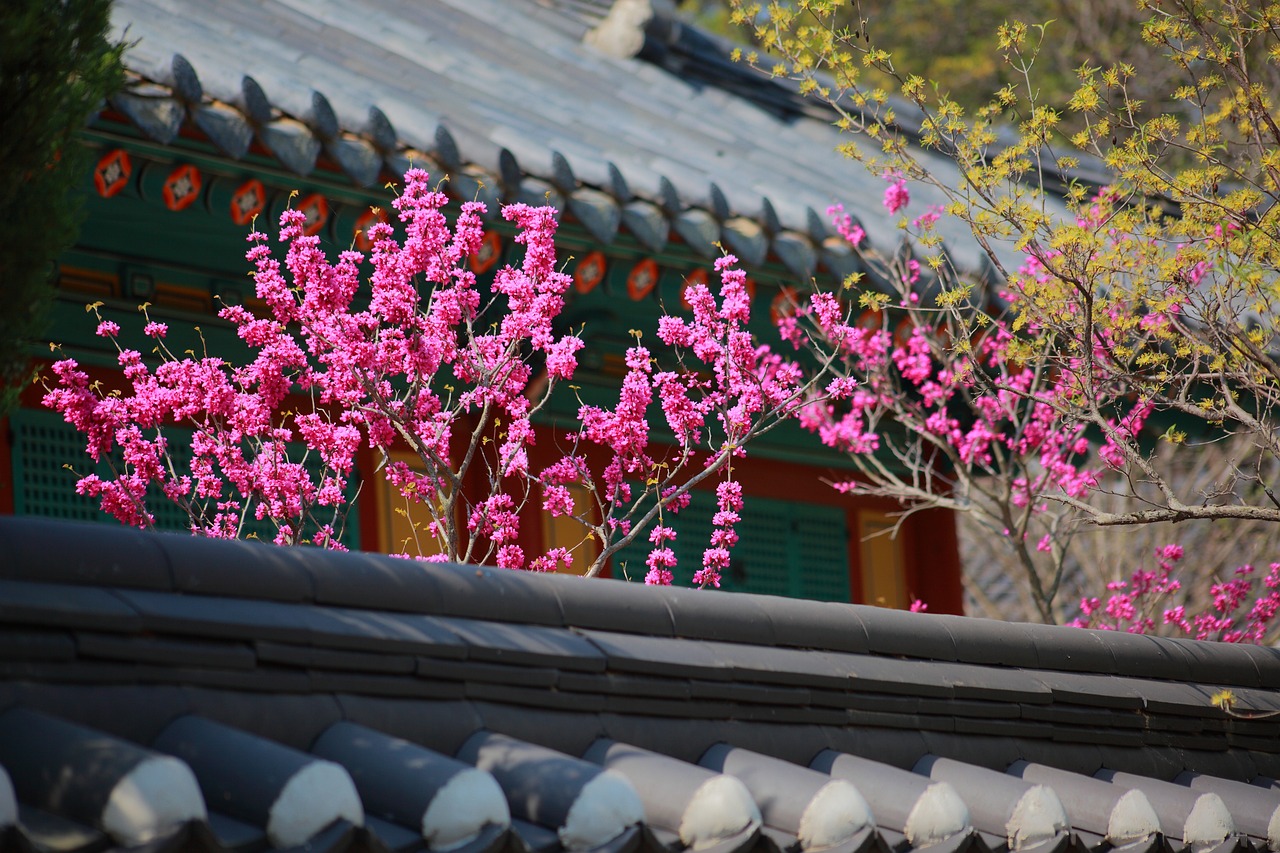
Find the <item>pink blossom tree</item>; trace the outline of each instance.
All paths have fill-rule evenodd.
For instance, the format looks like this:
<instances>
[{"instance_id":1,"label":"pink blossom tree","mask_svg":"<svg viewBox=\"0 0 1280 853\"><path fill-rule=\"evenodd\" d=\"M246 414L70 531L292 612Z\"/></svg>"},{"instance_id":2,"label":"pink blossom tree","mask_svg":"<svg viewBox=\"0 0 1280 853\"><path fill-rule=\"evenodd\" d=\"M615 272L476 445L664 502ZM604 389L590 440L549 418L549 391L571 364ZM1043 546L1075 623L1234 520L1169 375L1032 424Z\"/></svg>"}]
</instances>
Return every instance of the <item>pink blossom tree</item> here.
<instances>
[{"instance_id":1,"label":"pink blossom tree","mask_svg":"<svg viewBox=\"0 0 1280 853\"><path fill-rule=\"evenodd\" d=\"M1001 295L1005 310L994 310L974 299L940 300L924 288L920 263L910 256L884 257L870 248L861 229L836 205L829 212L836 227L882 287L856 276L844 293L819 291L780 325L783 336L795 346L817 352L834 372L822 395L811 400L799 412L800 423L830 447L850 455L858 475L831 484L841 492L890 498L902 504L901 520L922 509L940 507L960 512L1006 543L1023 574L1039 618L1061 622L1058 595L1069 566L1067 546L1078 513L1059 498L1083 499L1100 486L1108 463L1117 453L1115 441L1138 433L1151 409L1117 394L1099 400L1100 411L1107 411L1111 430L1096 447L1085 437L1089 421L1078 417L1073 402L1102 378L1074 360L1066 373L1048 359L1019 356L1014 320L1020 285L1016 279ZM886 172L885 209L893 215L910 207L909 191L900 175ZM931 209L899 225L916 244L929 241L941 213ZM1034 275L1035 264L1029 260L1024 274Z\"/></svg>"},{"instance_id":2,"label":"pink blossom tree","mask_svg":"<svg viewBox=\"0 0 1280 853\"><path fill-rule=\"evenodd\" d=\"M878 285L858 275L846 283L845 293L818 291L779 324L783 336L796 347L816 352L833 371L822 395L799 410L801 424L853 460L858 476L831 483L839 491L894 499L902 505L901 519L924 508L942 507L961 513L1024 578L1033 614L1046 621L1062 622L1079 613L1077 595L1086 593L1076 624L1203 634L1207 624L1216 638L1257 640L1267 632L1255 622L1232 628L1219 589L1233 589L1232 613L1245 597L1245 579L1206 582L1213 588L1205 601L1190 601L1185 591L1169 600L1177 619L1123 621L1135 589L1177 593L1182 586L1162 587L1126 566L1124 580L1105 576L1081 564L1079 544L1102 524L1139 524L1142 514L1108 507L1108 499L1127 494L1158 503L1164 474L1150 448L1155 442L1146 425L1169 391L1151 371L1142 370L1143 356L1167 341L1169 329L1187 326L1196 294L1169 294L1156 306L1120 291L1107 294L1109 322L1095 326L1088 348L1062 329L1082 307L1068 305L1040 326L1025 304L1055 284L1066 261L1056 249L1030 253L1002 290L989 293L961 286L940 267L926 283L919 262L908 255L885 257L869 246L862 231L837 204L828 213ZM1087 234L1108 230L1108 250L1116 257L1141 257L1153 250L1144 236L1115 228L1115 195L1105 192L1081 209L1073 228ZM932 209L898 223L911 245L933 245L940 211ZM909 210L910 195L900 174L885 173L884 208L892 214ZM1255 613L1274 616L1269 585L1251 595ZM1094 618L1100 599L1091 592L1108 585L1110 622ZM1247 518L1251 508L1217 503L1217 512ZM1207 263L1185 268L1188 278L1204 277ZM1194 618L1185 616L1193 605L1205 608Z\"/></svg>"},{"instance_id":3,"label":"pink blossom tree","mask_svg":"<svg viewBox=\"0 0 1280 853\"><path fill-rule=\"evenodd\" d=\"M127 388L104 393L71 358L56 362L45 402L86 435L88 454L97 462L118 448L122 461L109 477L83 476L76 487L125 524L153 527L147 491L154 488L186 512L193 534L240 537L250 517L271 522L277 544L309 543L338 549L359 447L366 443L381 461L380 471L405 500L424 509L430 520L414 530L413 556L547 571L572 560L570 547L527 556L519 543L521 525L532 508L579 520L593 556L587 574L598 575L612 555L642 534L653 544L647 582L670 584L675 532L663 519L688 504L691 489L715 483L721 512L695 582L716 587L728 561L743 500L731 468L750 442L789 417L822 379L822 369L809 377L753 338L745 277L731 255L718 260L719 294L703 283L688 286L689 316L662 316L656 336L664 347L653 353L637 340L626 352L626 371L615 407L581 406L579 428L557 439L568 451L540 470L529 462L539 413L574 375L584 337L555 328L572 278L557 268L554 209L515 204L502 208L525 250L521 266L501 268L486 299L465 261L483 241L482 203L463 203L452 227L445 215L446 196L430 188L426 172L413 169L394 204L406 235L401 243L387 222L371 227L372 257L346 250L331 264L295 209L281 215L279 238L286 248L283 265L261 232L249 235L257 296L267 308L260 316L239 305L220 310L255 356L243 365L206 355L178 357L165 346L166 326L148 320L145 332L156 341L157 364L116 344ZM194 430L189 470L175 465L163 430L171 424ZM649 417L659 411L672 442L654 441ZM115 340L119 326L101 321L98 334ZM396 448L407 449L417 464L391 460ZM318 459L315 476L305 465Z\"/></svg>"}]
</instances>

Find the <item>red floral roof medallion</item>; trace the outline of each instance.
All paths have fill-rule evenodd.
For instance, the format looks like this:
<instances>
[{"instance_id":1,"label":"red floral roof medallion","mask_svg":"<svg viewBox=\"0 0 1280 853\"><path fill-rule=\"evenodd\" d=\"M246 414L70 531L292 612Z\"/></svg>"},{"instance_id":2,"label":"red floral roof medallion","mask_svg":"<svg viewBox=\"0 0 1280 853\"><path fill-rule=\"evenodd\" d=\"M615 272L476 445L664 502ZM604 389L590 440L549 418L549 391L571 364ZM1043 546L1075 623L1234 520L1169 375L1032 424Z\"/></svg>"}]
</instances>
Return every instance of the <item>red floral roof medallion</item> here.
<instances>
[{"instance_id":1,"label":"red floral roof medallion","mask_svg":"<svg viewBox=\"0 0 1280 853\"><path fill-rule=\"evenodd\" d=\"M95 188L99 195L104 198L110 198L122 190L128 183L132 170L131 160L127 152L122 149L114 149L100 158L95 167L93 177Z\"/></svg>"},{"instance_id":2,"label":"red floral roof medallion","mask_svg":"<svg viewBox=\"0 0 1280 853\"><path fill-rule=\"evenodd\" d=\"M230 202L230 215L233 222L239 226L249 225L256 216L262 213L266 204L266 193L265 188L261 181L255 178L247 181L235 190Z\"/></svg>"},{"instance_id":3,"label":"red floral roof medallion","mask_svg":"<svg viewBox=\"0 0 1280 853\"><path fill-rule=\"evenodd\" d=\"M659 278L659 268L653 259L649 258L641 261L633 267L627 278L627 287L630 298L638 301L648 295L655 287Z\"/></svg>"},{"instance_id":4,"label":"red floral roof medallion","mask_svg":"<svg viewBox=\"0 0 1280 853\"><path fill-rule=\"evenodd\" d=\"M492 269L500 261L502 250L501 239L499 234L495 232L487 232L484 237L478 251L469 257L469 265L472 271L477 274L483 274Z\"/></svg>"},{"instance_id":5,"label":"red floral roof medallion","mask_svg":"<svg viewBox=\"0 0 1280 853\"><path fill-rule=\"evenodd\" d=\"M297 208L306 216L306 223L303 230L305 235L313 236L319 233L328 220L330 211L327 201L318 193L313 193L301 199Z\"/></svg>"},{"instance_id":6,"label":"red floral roof medallion","mask_svg":"<svg viewBox=\"0 0 1280 853\"><path fill-rule=\"evenodd\" d=\"M202 185L202 178L198 169L191 164L183 164L174 169L165 179L162 189L162 197L165 205L169 210L178 211L186 209L198 198Z\"/></svg>"},{"instance_id":7,"label":"red floral roof medallion","mask_svg":"<svg viewBox=\"0 0 1280 853\"><path fill-rule=\"evenodd\" d=\"M603 253L599 251L593 251L586 255L577 265L573 274L575 290L579 293L589 293L602 281L607 270L607 261Z\"/></svg>"}]
</instances>

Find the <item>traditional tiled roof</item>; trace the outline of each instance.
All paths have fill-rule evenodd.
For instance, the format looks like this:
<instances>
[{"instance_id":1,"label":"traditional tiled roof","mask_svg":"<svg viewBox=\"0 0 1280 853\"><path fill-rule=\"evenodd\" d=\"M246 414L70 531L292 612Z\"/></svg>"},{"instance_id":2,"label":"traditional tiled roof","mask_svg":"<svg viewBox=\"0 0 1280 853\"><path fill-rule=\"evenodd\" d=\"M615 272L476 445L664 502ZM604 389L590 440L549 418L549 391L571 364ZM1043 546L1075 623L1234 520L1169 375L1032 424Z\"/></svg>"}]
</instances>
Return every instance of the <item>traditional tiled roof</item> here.
<instances>
[{"instance_id":1,"label":"traditional tiled roof","mask_svg":"<svg viewBox=\"0 0 1280 853\"><path fill-rule=\"evenodd\" d=\"M883 183L835 151L845 139L830 125L834 115L729 59L724 45L663 15L644 19L649 2L621 0L606 17L605 4L572 0L458 0L424 3L407 0L317 0L303 4L274 0L225 0L216 4L162 0L118 0L113 15L116 29L131 45L126 58L133 82L111 105L152 140L172 144L182 134L206 139L233 161L262 150L291 172L307 175L323 160L361 186L401 172L411 160L449 178L451 193L488 200L552 201L604 245L625 234L651 252L682 242L704 257L715 257L720 243L754 267L773 260L802 280L816 273L848 274L859 265L826 223L825 207L839 201L864 227L872 244L887 255L902 250L898 233L880 205ZM953 261L964 274L985 278L990 264L961 225L944 220L939 226ZM950 163L922 152L921 157L944 180L957 180ZM934 189L915 187L919 210L943 200Z\"/></svg>"},{"instance_id":2,"label":"traditional tiled roof","mask_svg":"<svg viewBox=\"0 0 1280 853\"><path fill-rule=\"evenodd\" d=\"M538 851L778 853L952 851L1240 851L1280 848L1280 724L1265 716L1280 709L1280 651L891 611L866 607L434 564L9 517L0 528L0 844L62 850L335 850ZM1233 716L1210 701L1224 687L1235 693Z\"/></svg>"}]
</instances>

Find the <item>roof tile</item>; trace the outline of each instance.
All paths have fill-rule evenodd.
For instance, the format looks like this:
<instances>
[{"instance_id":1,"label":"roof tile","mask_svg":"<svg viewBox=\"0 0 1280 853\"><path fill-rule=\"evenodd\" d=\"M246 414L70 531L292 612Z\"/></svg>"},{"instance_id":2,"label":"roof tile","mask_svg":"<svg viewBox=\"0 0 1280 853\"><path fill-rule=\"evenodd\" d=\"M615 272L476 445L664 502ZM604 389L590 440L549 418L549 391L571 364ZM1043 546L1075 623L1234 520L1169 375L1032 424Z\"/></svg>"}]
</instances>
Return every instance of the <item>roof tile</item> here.
<instances>
[{"instance_id":1,"label":"roof tile","mask_svg":"<svg viewBox=\"0 0 1280 853\"><path fill-rule=\"evenodd\" d=\"M340 720L347 720L427 747L447 755L454 755L463 742L485 724L473 703L463 700L425 701L408 698L378 697L342 694L333 698L338 713L327 719L325 725L315 730L307 741L307 747L329 725Z\"/></svg>"},{"instance_id":2,"label":"roof tile","mask_svg":"<svg viewBox=\"0 0 1280 853\"><path fill-rule=\"evenodd\" d=\"M401 653L460 660L466 656L467 648L462 639L433 616L327 607L323 608L300 608L299 614L310 642L328 648L397 654Z\"/></svg>"},{"instance_id":3,"label":"roof tile","mask_svg":"<svg viewBox=\"0 0 1280 853\"><path fill-rule=\"evenodd\" d=\"M495 702L535 709L544 709L591 713L603 711L608 705L606 697L571 693L540 687L531 687L489 682L466 682L463 687L466 697L473 700Z\"/></svg>"},{"instance_id":4,"label":"roof tile","mask_svg":"<svg viewBox=\"0 0 1280 853\"><path fill-rule=\"evenodd\" d=\"M158 545L173 577L172 589L184 593L297 603L310 602L315 596L305 556L282 548L280 553L258 554L254 542L194 537L179 533L162 534L152 540L133 531L139 546L152 541ZM90 543L96 538L85 531L85 539ZM120 586L136 586L132 582Z\"/></svg>"},{"instance_id":5,"label":"roof tile","mask_svg":"<svg viewBox=\"0 0 1280 853\"><path fill-rule=\"evenodd\" d=\"M956 644L956 657L960 662L978 664L995 664L1005 666L1034 668L1038 663L1034 648L1023 624L976 618L939 614L933 617L936 623L948 630Z\"/></svg>"},{"instance_id":6,"label":"roof tile","mask_svg":"<svg viewBox=\"0 0 1280 853\"><path fill-rule=\"evenodd\" d=\"M582 755L591 743L601 737L609 736L604 720L606 713L570 708L551 708L525 707L496 702L478 700L472 703L483 722L484 728L528 741L573 756Z\"/></svg>"},{"instance_id":7,"label":"roof tile","mask_svg":"<svg viewBox=\"0 0 1280 853\"><path fill-rule=\"evenodd\" d=\"M672 677L692 677L730 679L730 670L720 664L715 652L705 643L695 640L676 640L671 638L618 634L583 629L580 633L606 656L609 669L624 672Z\"/></svg>"},{"instance_id":8,"label":"roof tile","mask_svg":"<svg viewBox=\"0 0 1280 853\"><path fill-rule=\"evenodd\" d=\"M1038 670L1032 673L1033 677L1049 689L1054 701L1106 708L1125 709L1140 709L1144 707L1143 695L1139 685L1132 681L1103 674L1088 674L1074 671L1064 672Z\"/></svg>"},{"instance_id":9,"label":"roof tile","mask_svg":"<svg viewBox=\"0 0 1280 853\"><path fill-rule=\"evenodd\" d=\"M1157 641L1173 653L1181 652L1187 658L1190 671L1188 678L1214 684L1225 684L1252 687L1261 685L1261 679L1252 654L1240 651L1240 647L1233 643L1207 643L1179 638L1161 638ZM1161 675L1154 672L1149 675Z\"/></svg>"},{"instance_id":10,"label":"roof tile","mask_svg":"<svg viewBox=\"0 0 1280 853\"><path fill-rule=\"evenodd\" d=\"M306 642L310 639L306 607L265 601L230 599L208 596L174 596L146 590L115 590L113 594L120 611L129 613L130 621L121 620L111 629L125 631L143 626L150 631L209 637L241 638L251 631L254 637L285 642ZM99 592L92 588L76 592Z\"/></svg>"},{"instance_id":11,"label":"roof tile","mask_svg":"<svg viewBox=\"0 0 1280 853\"><path fill-rule=\"evenodd\" d=\"M560 615L558 624L580 628L669 636L674 636L672 617L665 600L654 596L642 585L620 580L594 579L587 581L577 577L549 575L540 579L546 583L542 588L547 595L554 597L559 606Z\"/></svg>"},{"instance_id":12,"label":"roof tile","mask_svg":"<svg viewBox=\"0 0 1280 853\"><path fill-rule=\"evenodd\" d=\"M19 825L22 833L17 837L24 836L36 850L58 850L83 851L103 849L112 843L105 834L94 828L24 804L19 805Z\"/></svg>"},{"instance_id":13,"label":"roof tile","mask_svg":"<svg viewBox=\"0 0 1280 853\"><path fill-rule=\"evenodd\" d=\"M468 619L458 619L436 616L436 622L459 637L466 646L469 659L516 665L536 665L555 664L558 668L602 673L606 666L606 656L589 639L567 629L546 627L535 625L516 625Z\"/></svg>"},{"instance_id":14,"label":"roof tile","mask_svg":"<svg viewBox=\"0 0 1280 853\"><path fill-rule=\"evenodd\" d=\"M643 676L611 672L601 673L585 673L568 671L559 674L557 685L561 690L577 692L684 699L690 698L691 686L688 680L665 678L651 678Z\"/></svg>"},{"instance_id":15,"label":"roof tile","mask_svg":"<svg viewBox=\"0 0 1280 853\"><path fill-rule=\"evenodd\" d=\"M140 624L138 612L120 597L105 589L92 587L68 587L64 585L0 580L0 623L15 625L37 625L43 627L64 627L124 631L136 631Z\"/></svg>"},{"instance_id":16,"label":"roof tile","mask_svg":"<svg viewBox=\"0 0 1280 853\"><path fill-rule=\"evenodd\" d=\"M695 701L677 698L628 697L615 696L605 696L604 710L608 712L633 713L650 716L661 716L677 718L686 717L692 719L726 719L732 716L732 706L730 702L709 700Z\"/></svg>"},{"instance_id":17,"label":"roof tile","mask_svg":"<svg viewBox=\"0 0 1280 853\"><path fill-rule=\"evenodd\" d=\"M1193 677L1192 668L1186 657L1160 638L1118 631L1109 633L1104 639L1116 663L1115 674L1145 678L1180 679L1189 679Z\"/></svg>"},{"instance_id":18,"label":"roof tile","mask_svg":"<svg viewBox=\"0 0 1280 853\"><path fill-rule=\"evenodd\" d=\"M46 583L70 583L161 590L173 589L173 579L160 537L148 536L127 527L100 524L71 526L53 519L16 517L0 517L0 549L7 557L0 564L0 579Z\"/></svg>"},{"instance_id":19,"label":"roof tile","mask_svg":"<svg viewBox=\"0 0 1280 853\"><path fill-rule=\"evenodd\" d=\"M866 625L856 616L856 609L834 603L801 601L787 598L774 598L769 600L763 616L772 627L774 642L780 646L830 650L842 652L866 653L869 649Z\"/></svg>"},{"instance_id":20,"label":"roof tile","mask_svg":"<svg viewBox=\"0 0 1280 853\"><path fill-rule=\"evenodd\" d=\"M258 661L253 648L243 643L214 643L153 637L123 637L118 635L82 631L75 634L76 651L80 657L162 664L184 667L193 666L240 670L252 670Z\"/></svg>"},{"instance_id":21,"label":"roof tile","mask_svg":"<svg viewBox=\"0 0 1280 853\"><path fill-rule=\"evenodd\" d=\"M443 660L436 658L418 658L417 671L420 676L434 680L446 680L462 682L473 681L529 687L549 688L561 684L570 676L578 676L584 678L604 678L600 675L588 675L572 672L563 673L552 667L539 667L520 664L515 665L487 663L474 660L461 661Z\"/></svg>"},{"instance_id":22,"label":"roof tile","mask_svg":"<svg viewBox=\"0 0 1280 853\"><path fill-rule=\"evenodd\" d=\"M415 672L415 659L408 655L393 655L346 651L338 651L307 646L266 641L258 641L253 644L258 659L264 662L307 668L402 674Z\"/></svg>"},{"instance_id":23,"label":"roof tile","mask_svg":"<svg viewBox=\"0 0 1280 853\"><path fill-rule=\"evenodd\" d=\"M942 661L958 661L957 645L945 623L930 619L915 619L912 614L902 611L873 607L864 607L856 610L856 618L862 621L867 635L869 650L878 654L893 655Z\"/></svg>"},{"instance_id":24,"label":"roof tile","mask_svg":"<svg viewBox=\"0 0 1280 853\"><path fill-rule=\"evenodd\" d=\"M28 630L5 628L0 630L0 660L8 659L34 661L65 661L73 659L76 653L76 646L71 634L62 631Z\"/></svg>"},{"instance_id":25,"label":"roof tile","mask_svg":"<svg viewBox=\"0 0 1280 853\"><path fill-rule=\"evenodd\" d=\"M1088 630L1076 630L1069 633L1055 632L1043 626L1027 625L1026 631L1037 655L1037 668L1083 672L1114 672L1115 661L1100 632Z\"/></svg>"},{"instance_id":26,"label":"roof tile","mask_svg":"<svg viewBox=\"0 0 1280 853\"><path fill-rule=\"evenodd\" d=\"M342 708L337 698L330 694L300 694L261 692L249 695L234 690L212 689L189 685L183 690L191 706L203 717L301 751L307 751L319 733L343 717Z\"/></svg>"}]
</instances>

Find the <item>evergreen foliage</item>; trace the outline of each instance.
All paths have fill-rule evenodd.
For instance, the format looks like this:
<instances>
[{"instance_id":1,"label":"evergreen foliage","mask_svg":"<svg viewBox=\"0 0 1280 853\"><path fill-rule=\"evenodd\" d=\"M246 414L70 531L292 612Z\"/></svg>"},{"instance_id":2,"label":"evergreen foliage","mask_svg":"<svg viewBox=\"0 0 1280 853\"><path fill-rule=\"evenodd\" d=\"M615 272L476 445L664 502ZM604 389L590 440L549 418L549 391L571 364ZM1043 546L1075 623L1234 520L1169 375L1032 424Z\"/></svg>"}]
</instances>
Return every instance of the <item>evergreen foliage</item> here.
<instances>
[{"instance_id":1,"label":"evergreen foliage","mask_svg":"<svg viewBox=\"0 0 1280 853\"><path fill-rule=\"evenodd\" d=\"M80 204L74 189L83 183L89 154L76 140L76 134L109 95L123 83L122 46L109 40L109 0L7 0L0 8L0 223L0 299L5 307L0 313L0 416L14 404L28 371L28 348L41 332L51 299L55 258L77 238Z\"/></svg>"}]
</instances>

